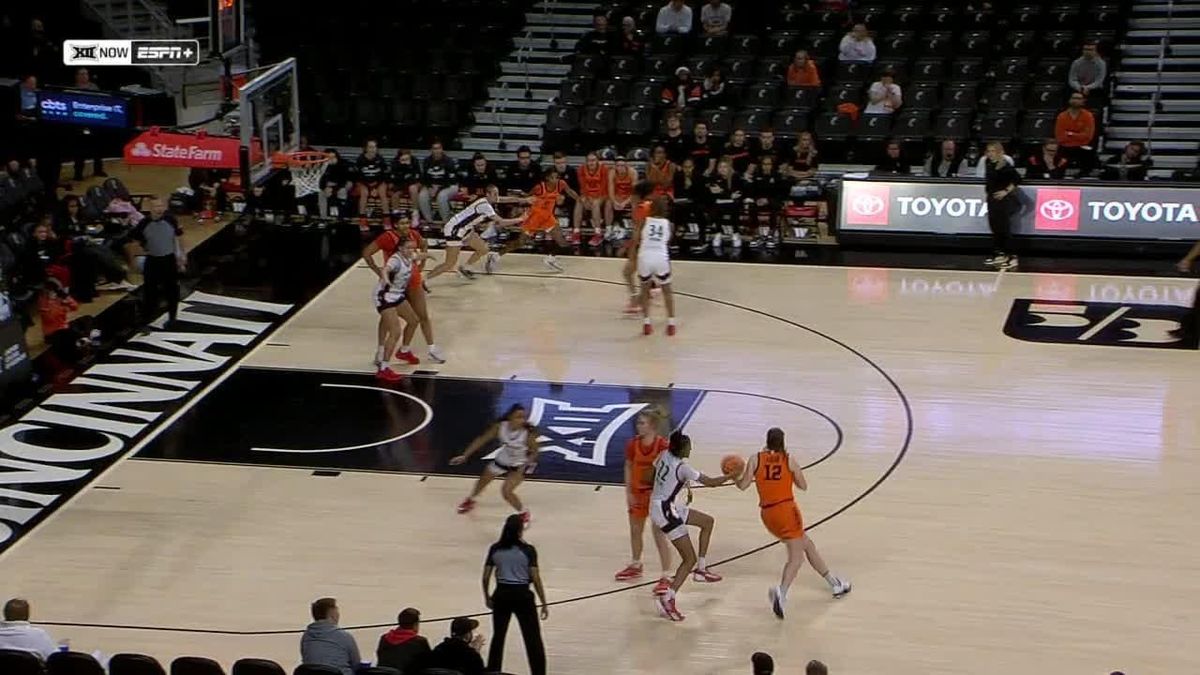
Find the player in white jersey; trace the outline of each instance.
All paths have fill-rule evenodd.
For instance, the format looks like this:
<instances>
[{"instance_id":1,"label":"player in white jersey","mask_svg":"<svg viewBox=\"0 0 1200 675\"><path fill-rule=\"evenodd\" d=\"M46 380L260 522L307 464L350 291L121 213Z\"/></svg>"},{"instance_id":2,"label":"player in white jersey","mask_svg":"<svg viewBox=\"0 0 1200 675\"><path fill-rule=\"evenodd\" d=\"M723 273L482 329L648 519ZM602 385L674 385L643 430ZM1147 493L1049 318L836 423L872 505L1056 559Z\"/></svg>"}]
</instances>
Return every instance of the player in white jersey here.
<instances>
[{"instance_id":1,"label":"player in white jersey","mask_svg":"<svg viewBox=\"0 0 1200 675\"><path fill-rule=\"evenodd\" d=\"M402 338L405 344L410 344L420 322L418 317L407 300L407 294L415 263L412 240L407 237L385 263L379 274L379 279L373 291L373 299L376 310L380 315L378 331L378 346L375 360L377 379L389 382L399 381L403 376L391 369L389 363L398 341Z\"/></svg>"},{"instance_id":2,"label":"player in white jersey","mask_svg":"<svg viewBox=\"0 0 1200 675\"><path fill-rule=\"evenodd\" d=\"M529 423L526 409L521 404L513 404L497 422L472 442L464 452L450 460L450 465L462 465L481 447L489 441L497 440L500 444L491 461L483 470L470 495L459 504L458 511L461 515L470 512L475 506L475 500L492 480L504 475L503 498L520 514L527 527L530 521L530 514L516 494L516 489L523 480L525 475L533 471L538 454L538 430Z\"/></svg>"},{"instance_id":3,"label":"player in white jersey","mask_svg":"<svg viewBox=\"0 0 1200 675\"><path fill-rule=\"evenodd\" d=\"M650 215L643 220L635 223L634 242L636 254L631 253L631 258L636 256L636 268L640 283L639 303L643 316L643 333L650 336L653 332L650 311L650 290L656 286L662 290L663 300L668 316L666 335L671 336L676 335L675 307L671 281L671 269L669 255L669 244L672 234L672 224L667 217L668 209L666 198L660 195L651 200Z\"/></svg>"},{"instance_id":4,"label":"player in white jersey","mask_svg":"<svg viewBox=\"0 0 1200 675\"><path fill-rule=\"evenodd\" d=\"M690 482L697 482L710 488L726 484L736 477L738 471L714 478L706 476L685 462L690 453L691 447L690 438L677 430L670 435L668 451L660 454L653 466L653 485L650 508L651 521L671 540L682 559L667 593L655 596L660 612L672 621L681 621L685 618L676 607L676 595L690 573L696 582L718 582L721 577L707 569L706 557L715 521L712 516L692 508L686 503L679 503L679 496L686 490L690 499ZM699 557L693 546L687 529L688 525L700 528Z\"/></svg>"},{"instance_id":5,"label":"player in white jersey","mask_svg":"<svg viewBox=\"0 0 1200 675\"><path fill-rule=\"evenodd\" d=\"M486 269L490 273L494 267L498 255L489 253L487 244L479 234L487 227L503 228L520 223L521 218L505 219L499 217L493 206L498 203L517 202L523 200L504 198L500 197L497 186L487 186L484 197L478 198L448 220L443 227L446 250L445 260L428 274L429 281L457 266L460 250L465 243L474 251L465 264L457 267L458 272L466 279L474 278L475 272L470 268L487 255Z\"/></svg>"}]
</instances>

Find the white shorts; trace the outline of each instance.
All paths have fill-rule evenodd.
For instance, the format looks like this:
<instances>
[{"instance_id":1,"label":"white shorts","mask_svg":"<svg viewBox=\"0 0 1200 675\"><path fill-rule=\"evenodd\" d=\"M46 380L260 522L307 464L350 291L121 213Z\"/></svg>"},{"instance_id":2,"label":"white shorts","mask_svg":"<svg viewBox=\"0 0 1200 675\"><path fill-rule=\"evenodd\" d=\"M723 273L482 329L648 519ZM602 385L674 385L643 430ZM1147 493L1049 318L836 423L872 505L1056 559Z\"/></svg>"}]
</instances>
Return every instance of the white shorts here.
<instances>
[{"instance_id":1,"label":"white shorts","mask_svg":"<svg viewBox=\"0 0 1200 675\"><path fill-rule=\"evenodd\" d=\"M407 289L402 289L398 291L388 288L381 289L377 288L373 294L374 304L377 312L381 313L399 306L407 300L405 290Z\"/></svg>"},{"instance_id":2,"label":"white shorts","mask_svg":"<svg viewBox=\"0 0 1200 675\"><path fill-rule=\"evenodd\" d=\"M515 472L520 473L526 471L527 466L525 462L510 465L505 463L502 459L498 458L491 461L486 467L486 471L495 477L503 476Z\"/></svg>"},{"instance_id":3,"label":"white shorts","mask_svg":"<svg viewBox=\"0 0 1200 675\"><path fill-rule=\"evenodd\" d=\"M452 220L443 226L443 236L446 246L462 247L463 240L467 239L475 230L474 225L470 223L455 224Z\"/></svg>"},{"instance_id":4,"label":"white shorts","mask_svg":"<svg viewBox=\"0 0 1200 675\"><path fill-rule=\"evenodd\" d=\"M650 510L650 517L653 524L657 527L672 541L688 535L686 522L688 518L689 509L687 505L669 502L652 502Z\"/></svg>"},{"instance_id":5,"label":"white shorts","mask_svg":"<svg viewBox=\"0 0 1200 675\"><path fill-rule=\"evenodd\" d=\"M642 283L652 282L659 287L671 283L671 271L669 258L665 254L653 252L647 254L639 253L637 257L637 273Z\"/></svg>"}]
</instances>

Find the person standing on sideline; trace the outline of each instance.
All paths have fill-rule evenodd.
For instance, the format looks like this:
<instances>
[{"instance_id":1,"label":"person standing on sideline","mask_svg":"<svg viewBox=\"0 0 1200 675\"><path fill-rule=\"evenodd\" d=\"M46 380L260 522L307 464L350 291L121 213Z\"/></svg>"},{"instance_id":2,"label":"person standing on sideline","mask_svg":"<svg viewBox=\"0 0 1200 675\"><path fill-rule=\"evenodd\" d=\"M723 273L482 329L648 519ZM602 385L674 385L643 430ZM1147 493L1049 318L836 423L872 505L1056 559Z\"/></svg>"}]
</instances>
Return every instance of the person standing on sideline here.
<instances>
[{"instance_id":1,"label":"person standing on sideline","mask_svg":"<svg viewBox=\"0 0 1200 675\"><path fill-rule=\"evenodd\" d=\"M14 598L7 601L3 608L3 621L0 621L0 649L29 652L38 655L44 660L49 658L58 648L45 630L30 623L30 605L28 601L20 598Z\"/></svg>"},{"instance_id":2,"label":"person standing on sideline","mask_svg":"<svg viewBox=\"0 0 1200 675\"><path fill-rule=\"evenodd\" d=\"M351 634L338 626L340 612L335 598L320 598L312 603L311 610L313 621L306 628L301 638L301 663L305 665L323 665L338 669L344 675L352 675L361 665L360 653L356 642Z\"/></svg>"},{"instance_id":3,"label":"person standing on sideline","mask_svg":"<svg viewBox=\"0 0 1200 675\"><path fill-rule=\"evenodd\" d=\"M140 243L145 252L143 293L146 321L153 321L162 299L166 299L170 323L175 321L180 297L179 274L186 269L186 257L183 251L180 237L182 230L172 217L166 215L166 202L160 198L155 198L150 205L150 216L142 221L133 233L134 239Z\"/></svg>"},{"instance_id":4,"label":"person standing on sideline","mask_svg":"<svg viewBox=\"0 0 1200 675\"><path fill-rule=\"evenodd\" d=\"M1018 263L1017 256L1012 254L1011 218L1020 210L1020 203L1016 193L1019 180L1019 175L1013 166L1006 161L1004 147L1000 142L992 142L987 145L986 154L985 184L989 226L993 236L993 256L984 263L1002 269L1011 269L1016 267Z\"/></svg>"},{"instance_id":5,"label":"person standing on sideline","mask_svg":"<svg viewBox=\"0 0 1200 675\"><path fill-rule=\"evenodd\" d=\"M533 585L540 603L540 619L548 619L548 607L540 574L536 549L523 540L524 522L520 514L513 514L506 519L500 538L488 551L483 572L482 584L486 607L492 610L493 634L487 662L487 670L501 672L507 628L514 614L520 624L531 675L543 675L547 672L545 651L538 620L538 609L529 586ZM497 578L495 592L490 592L490 583L493 575Z\"/></svg>"},{"instance_id":6,"label":"person standing on sideline","mask_svg":"<svg viewBox=\"0 0 1200 675\"><path fill-rule=\"evenodd\" d=\"M1194 296L1192 305L1189 312L1185 316L1179 328L1171 331L1171 335L1180 339L1194 341L1200 338L1200 303L1200 288ZM1197 241L1181 261L1177 263L1177 270L1185 274L1190 273L1196 260L1200 255L1200 241Z\"/></svg>"}]
</instances>

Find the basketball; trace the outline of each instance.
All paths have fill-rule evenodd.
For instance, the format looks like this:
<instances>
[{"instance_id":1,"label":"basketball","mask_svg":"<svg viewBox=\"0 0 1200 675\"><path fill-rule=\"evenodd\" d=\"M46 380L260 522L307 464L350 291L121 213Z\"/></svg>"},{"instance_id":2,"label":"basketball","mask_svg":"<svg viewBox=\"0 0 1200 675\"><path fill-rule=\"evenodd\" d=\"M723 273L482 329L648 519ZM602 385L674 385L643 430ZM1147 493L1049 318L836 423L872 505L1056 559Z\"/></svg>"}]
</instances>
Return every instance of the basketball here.
<instances>
[{"instance_id":1,"label":"basketball","mask_svg":"<svg viewBox=\"0 0 1200 675\"><path fill-rule=\"evenodd\" d=\"M745 466L745 462L740 456L731 454L723 457L720 464L722 474L727 475L731 473L740 474L743 470Z\"/></svg>"}]
</instances>

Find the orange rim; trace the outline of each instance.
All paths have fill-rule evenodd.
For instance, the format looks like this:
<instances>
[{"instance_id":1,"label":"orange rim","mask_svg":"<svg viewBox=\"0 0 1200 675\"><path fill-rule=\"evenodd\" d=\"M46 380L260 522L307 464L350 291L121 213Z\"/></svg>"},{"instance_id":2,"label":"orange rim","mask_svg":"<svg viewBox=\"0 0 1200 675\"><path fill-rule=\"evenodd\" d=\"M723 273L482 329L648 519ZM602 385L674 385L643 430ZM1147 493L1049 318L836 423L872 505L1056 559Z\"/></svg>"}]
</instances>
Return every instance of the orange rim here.
<instances>
[{"instance_id":1,"label":"orange rim","mask_svg":"<svg viewBox=\"0 0 1200 675\"><path fill-rule=\"evenodd\" d=\"M327 153L316 151L295 151L297 152L284 153L280 152L274 153L272 160L273 165L277 168L307 168L327 163L332 160L332 155Z\"/></svg>"}]
</instances>

